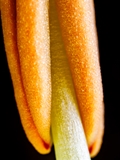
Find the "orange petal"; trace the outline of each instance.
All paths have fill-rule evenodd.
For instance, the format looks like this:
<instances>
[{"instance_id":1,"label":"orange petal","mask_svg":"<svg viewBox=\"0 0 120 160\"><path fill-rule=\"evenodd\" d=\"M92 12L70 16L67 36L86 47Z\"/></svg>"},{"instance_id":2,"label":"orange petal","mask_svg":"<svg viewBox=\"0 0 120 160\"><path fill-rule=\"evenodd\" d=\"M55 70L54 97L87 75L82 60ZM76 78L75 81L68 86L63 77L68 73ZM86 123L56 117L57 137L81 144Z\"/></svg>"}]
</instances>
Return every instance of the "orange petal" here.
<instances>
[{"instance_id":1,"label":"orange petal","mask_svg":"<svg viewBox=\"0 0 120 160\"><path fill-rule=\"evenodd\" d=\"M96 139L92 145L90 146L89 147L89 151L91 155L91 157L95 157L98 153L100 150L102 143L102 139L104 132L104 125L102 124L104 124L103 120L104 122L104 117L101 117L101 123L99 123L99 127L98 132L96 138ZM104 116L104 113L103 114Z\"/></svg>"},{"instance_id":2,"label":"orange petal","mask_svg":"<svg viewBox=\"0 0 120 160\"><path fill-rule=\"evenodd\" d=\"M50 31L51 57L51 61L52 89L52 102L51 119L52 123L51 125L52 137L54 144L56 159L59 160L90 160L90 157L87 145L83 128L79 112L75 94L71 75L69 66L62 39L58 20L57 13L54 0L50 0Z\"/></svg>"},{"instance_id":3,"label":"orange petal","mask_svg":"<svg viewBox=\"0 0 120 160\"><path fill-rule=\"evenodd\" d=\"M36 149L39 152L44 154L50 152L50 143L47 144L40 136L35 124L31 115L31 112L29 108L29 105L30 101L28 104L29 98L27 102L27 100L23 85L22 81L19 58L17 44L17 39L16 34L17 36L16 25L16 0L2 0L1 3L1 12L2 20L3 32L5 44L6 53L9 67L13 83L15 95L16 100L18 108L20 114L21 122L24 128L26 135L27 136L29 140ZM44 125L41 121L41 123L39 126L44 128L43 125ZM36 94L31 96L33 96L34 99L37 95ZM38 110L40 110L40 105L36 107L38 107ZM48 123L50 123L50 121L48 118Z\"/></svg>"},{"instance_id":4,"label":"orange petal","mask_svg":"<svg viewBox=\"0 0 120 160\"><path fill-rule=\"evenodd\" d=\"M57 7L58 13L61 29L62 35L70 66L73 80L80 111L85 132L88 144L89 148L90 147L95 143L96 139L102 139L102 134L100 134L98 138L99 127L100 123L103 127L103 104L102 106L103 100L103 95L101 77L99 62L99 56L97 44L96 27L95 29L94 11L93 4L92 0L85 1L83 0L56 0Z\"/></svg>"},{"instance_id":5,"label":"orange petal","mask_svg":"<svg viewBox=\"0 0 120 160\"><path fill-rule=\"evenodd\" d=\"M17 39L19 55L20 60L21 72L22 79L26 97L34 123L40 135L45 142L49 144L50 142L50 123L51 101L51 79L50 58L50 54L49 33L49 29L48 8L48 0L41 1L39 0L18 0L16 1L17 11Z\"/></svg>"}]
</instances>

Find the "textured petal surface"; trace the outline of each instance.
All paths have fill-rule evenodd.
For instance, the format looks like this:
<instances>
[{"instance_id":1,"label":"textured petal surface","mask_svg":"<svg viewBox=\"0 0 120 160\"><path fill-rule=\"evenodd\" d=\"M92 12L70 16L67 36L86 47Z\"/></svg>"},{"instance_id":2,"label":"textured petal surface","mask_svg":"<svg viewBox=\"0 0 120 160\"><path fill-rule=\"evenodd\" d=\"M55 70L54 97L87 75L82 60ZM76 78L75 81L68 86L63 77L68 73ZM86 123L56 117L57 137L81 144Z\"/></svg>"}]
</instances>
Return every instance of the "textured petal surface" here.
<instances>
[{"instance_id":1,"label":"textured petal surface","mask_svg":"<svg viewBox=\"0 0 120 160\"><path fill-rule=\"evenodd\" d=\"M55 0L50 0L50 25L49 22L49 1L33 0L1 0L0 5L2 20L4 38L7 57L14 88L15 96L23 127L28 138L39 153L47 153L50 151L51 143L50 133L51 97L51 68L52 70L52 132L55 145L57 159L82 159L86 160L90 159L82 126L83 125L90 153L93 158L98 152L102 143L102 139L104 131L104 114L103 95L98 50L94 15L93 0L56 0L56 7L55 4ZM52 62L52 68L50 65L50 57ZM50 26L50 36L49 33L49 24ZM58 21L57 14L59 18Z\"/></svg>"},{"instance_id":2,"label":"textured petal surface","mask_svg":"<svg viewBox=\"0 0 120 160\"><path fill-rule=\"evenodd\" d=\"M52 0L50 2L50 8L52 8L50 11L50 33L51 40L50 38L51 45L52 75L52 132L53 140L55 147L56 159L59 160L90 160L89 152L88 150L86 141L79 112L76 99L72 80L68 63L65 51L61 37L61 35L55 7L55 2L56 1Z\"/></svg>"},{"instance_id":3,"label":"textured petal surface","mask_svg":"<svg viewBox=\"0 0 120 160\"><path fill-rule=\"evenodd\" d=\"M91 0L56 0L57 7L62 35L67 55L69 62L73 80L76 94L80 110L82 121L86 136L89 148L91 148L94 143L95 143L96 139L101 139L100 142L102 139L103 133L98 135L100 128L99 130L100 123L102 126L102 131L103 129L103 122L103 95L101 77L99 62L99 58L98 47L97 43L96 30L94 16L94 12L93 1Z\"/></svg>"},{"instance_id":4,"label":"textured petal surface","mask_svg":"<svg viewBox=\"0 0 120 160\"><path fill-rule=\"evenodd\" d=\"M8 63L13 83L15 96L22 124L25 131L27 137L37 151L44 154L50 152L50 146L44 142L40 136L32 118L26 98L25 91L24 93L24 88L22 82L20 67L18 50L17 45L17 39L16 34L17 36L16 25L16 1L14 0L2 0L1 3L1 12L3 31L4 39L6 52Z\"/></svg>"},{"instance_id":5,"label":"textured petal surface","mask_svg":"<svg viewBox=\"0 0 120 160\"><path fill-rule=\"evenodd\" d=\"M51 100L51 79L50 58L49 36L49 29L48 8L48 0L40 1L42 0L18 0L16 1L17 11L17 39L19 54L21 70L21 74L26 97L31 113L34 122L40 135L45 142L49 144L50 144L50 122Z\"/></svg>"}]
</instances>

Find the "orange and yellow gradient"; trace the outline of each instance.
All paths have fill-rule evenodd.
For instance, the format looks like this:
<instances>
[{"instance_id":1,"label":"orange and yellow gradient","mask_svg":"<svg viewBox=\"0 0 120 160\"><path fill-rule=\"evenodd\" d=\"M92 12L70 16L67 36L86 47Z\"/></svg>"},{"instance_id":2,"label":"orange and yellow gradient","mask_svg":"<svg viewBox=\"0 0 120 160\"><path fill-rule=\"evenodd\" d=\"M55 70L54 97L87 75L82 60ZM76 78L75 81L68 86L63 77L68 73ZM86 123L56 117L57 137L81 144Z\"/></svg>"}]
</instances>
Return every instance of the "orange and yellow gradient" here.
<instances>
[{"instance_id":1,"label":"orange and yellow gradient","mask_svg":"<svg viewBox=\"0 0 120 160\"><path fill-rule=\"evenodd\" d=\"M4 39L7 58L13 84L16 101L22 124L27 137L31 143L40 154L45 154L49 153L53 142L55 147L56 157L57 160L73 160L77 159L84 160L88 160L99 152L102 142L104 127L104 115L103 96L102 85L99 61L99 56L96 32L93 0L42 0L0 0L1 14Z\"/></svg>"}]
</instances>

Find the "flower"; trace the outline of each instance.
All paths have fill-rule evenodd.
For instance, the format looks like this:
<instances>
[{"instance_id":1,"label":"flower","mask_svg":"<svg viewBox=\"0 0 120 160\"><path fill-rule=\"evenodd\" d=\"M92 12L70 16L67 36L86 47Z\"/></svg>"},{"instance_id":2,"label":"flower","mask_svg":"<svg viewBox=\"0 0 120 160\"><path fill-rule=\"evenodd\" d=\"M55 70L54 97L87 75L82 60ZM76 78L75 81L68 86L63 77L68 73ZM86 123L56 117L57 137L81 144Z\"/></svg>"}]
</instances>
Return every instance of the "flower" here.
<instances>
[{"instance_id":1,"label":"flower","mask_svg":"<svg viewBox=\"0 0 120 160\"><path fill-rule=\"evenodd\" d=\"M91 156L95 156L99 151L102 141L104 127L103 108L103 97L102 86L99 62L96 32L94 18L93 4L91 0L55 0L46 1L35 0L15 0L1 0L0 2L3 31L6 53L14 89L17 104L22 124L28 138L37 151L43 154L49 153L52 143L52 139L55 146L56 158L58 159L75 159L88 160L90 159L88 149L89 149Z\"/></svg>"}]
</instances>

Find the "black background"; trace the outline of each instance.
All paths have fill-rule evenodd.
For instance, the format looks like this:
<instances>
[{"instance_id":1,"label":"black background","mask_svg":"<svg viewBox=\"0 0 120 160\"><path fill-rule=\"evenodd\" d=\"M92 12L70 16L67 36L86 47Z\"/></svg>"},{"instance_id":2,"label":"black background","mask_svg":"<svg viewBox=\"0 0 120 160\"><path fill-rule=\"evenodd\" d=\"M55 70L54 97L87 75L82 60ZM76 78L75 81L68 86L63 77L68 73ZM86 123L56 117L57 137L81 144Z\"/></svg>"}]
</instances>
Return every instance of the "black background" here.
<instances>
[{"instance_id":1,"label":"black background","mask_svg":"<svg viewBox=\"0 0 120 160\"><path fill-rule=\"evenodd\" d=\"M105 159L114 160L120 160L120 116L119 112L120 104L120 60L119 55L120 51L119 29L120 29L118 25L120 18L119 19L120 11L116 8L120 5L116 1L106 0L95 0L96 22L98 33L99 46L100 54L100 59L102 76L104 93L105 113L105 132L104 136L103 143L100 153L92 160L107 160ZM1 132L1 143L3 158L1 159L15 159L20 160L18 159L37 160L55 160L54 150L53 148L51 153L43 156L36 152L32 146L28 141L25 135L21 125L18 112L16 106L9 70L7 64L5 52L4 47L2 32L2 28L0 28L0 74L1 72L0 79L0 104L1 124L0 128Z\"/></svg>"}]
</instances>

